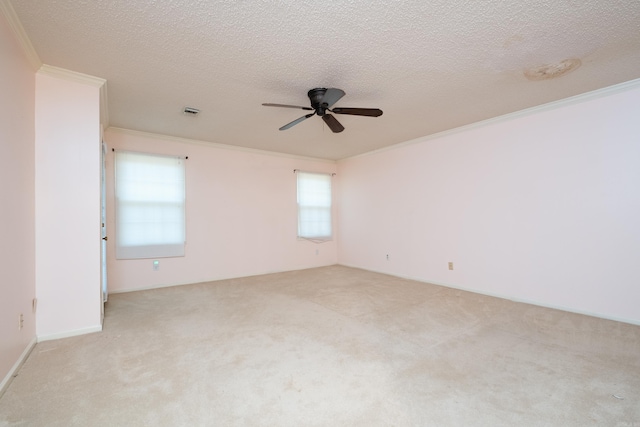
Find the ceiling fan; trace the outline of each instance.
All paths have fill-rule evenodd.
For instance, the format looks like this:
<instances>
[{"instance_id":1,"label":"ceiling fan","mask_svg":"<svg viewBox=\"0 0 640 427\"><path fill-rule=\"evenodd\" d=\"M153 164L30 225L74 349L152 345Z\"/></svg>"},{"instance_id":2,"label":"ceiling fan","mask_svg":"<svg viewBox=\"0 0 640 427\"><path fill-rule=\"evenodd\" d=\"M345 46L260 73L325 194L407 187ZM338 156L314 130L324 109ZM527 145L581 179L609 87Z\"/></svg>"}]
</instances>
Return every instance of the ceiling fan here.
<instances>
[{"instance_id":1,"label":"ceiling fan","mask_svg":"<svg viewBox=\"0 0 640 427\"><path fill-rule=\"evenodd\" d=\"M334 88L316 88L310 90L307 94L311 103L311 107L306 107L290 105L269 103L263 103L264 106L292 108L313 111L313 112L297 119L279 128L281 131L286 130L315 115L319 115L334 133L342 132L344 128L336 118L328 113L376 117L380 116L384 113L380 109L366 108L342 108L340 107L330 108L345 95L344 91Z\"/></svg>"}]
</instances>

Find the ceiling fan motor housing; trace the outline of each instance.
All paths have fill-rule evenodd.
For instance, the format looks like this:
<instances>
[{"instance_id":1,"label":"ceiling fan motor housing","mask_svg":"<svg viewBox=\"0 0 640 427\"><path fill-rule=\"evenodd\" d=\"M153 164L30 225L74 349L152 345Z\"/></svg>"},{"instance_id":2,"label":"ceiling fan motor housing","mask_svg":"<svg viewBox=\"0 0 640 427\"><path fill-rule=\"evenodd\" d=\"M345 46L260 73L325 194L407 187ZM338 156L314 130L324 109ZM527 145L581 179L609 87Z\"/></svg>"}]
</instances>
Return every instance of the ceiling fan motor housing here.
<instances>
[{"instance_id":1,"label":"ceiling fan motor housing","mask_svg":"<svg viewBox=\"0 0 640 427\"><path fill-rule=\"evenodd\" d=\"M315 88L308 91L308 96L311 102L311 106L313 107L316 112L317 116L322 116L325 114L327 107L328 107L326 103L322 104L321 101L322 101L327 90L326 88Z\"/></svg>"}]
</instances>

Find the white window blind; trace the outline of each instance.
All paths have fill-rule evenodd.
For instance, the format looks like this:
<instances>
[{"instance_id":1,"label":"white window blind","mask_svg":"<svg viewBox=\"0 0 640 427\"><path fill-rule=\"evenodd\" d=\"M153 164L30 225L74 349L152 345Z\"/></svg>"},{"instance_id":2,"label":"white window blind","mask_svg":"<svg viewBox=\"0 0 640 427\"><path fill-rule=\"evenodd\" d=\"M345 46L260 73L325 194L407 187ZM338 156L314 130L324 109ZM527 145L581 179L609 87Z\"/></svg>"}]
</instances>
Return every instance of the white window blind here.
<instances>
[{"instance_id":1,"label":"white window blind","mask_svg":"<svg viewBox=\"0 0 640 427\"><path fill-rule=\"evenodd\" d=\"M131 152L115 151L116 259L152 258L185 256L185 159L181 158Z\"/></svg>"},{"instance_id":2,"label":"white window blind","mask_svg":"<svg viewBox=\"0 0 640 427\"><path fill-rule=\"evenodd\" d=\"M297 171L297 191L298 213L298 237L303 238L323 240L330 240L332 236L332 219L331 214L332 208L331 175L327 174L313 173Z\"/></svg>"}]
</instances>

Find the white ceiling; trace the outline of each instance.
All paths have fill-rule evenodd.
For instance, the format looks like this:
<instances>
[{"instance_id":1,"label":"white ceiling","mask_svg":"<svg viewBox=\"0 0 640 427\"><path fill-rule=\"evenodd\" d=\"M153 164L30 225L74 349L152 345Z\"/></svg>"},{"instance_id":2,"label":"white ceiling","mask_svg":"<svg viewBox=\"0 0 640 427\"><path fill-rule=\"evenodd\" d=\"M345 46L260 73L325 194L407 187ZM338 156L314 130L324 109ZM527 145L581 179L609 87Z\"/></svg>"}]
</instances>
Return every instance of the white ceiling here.
<instances>
[{"instance_id":1,"label":"white ceiling","mask_svg":"<svg viewBox=\"0 0 640 427\"><path fill-rule=\"evenodd\" d=\"M110 126L317 158L340 159L630 80L640 78L640 0L500 0L471 2L467 0L413 0L395 1L341 0L320 2L308 0L246 0L206 1L184 0L48 0L10 0L35 49L43 63L107 79ZM381 108L385 114L377 118L335 115L347 130L334 135L319 117L313 117L284 132L277 128L307 113L301 110L260 106L266 102L308 106L307 90L316 87L337 87L347 92L335 107ZM554 78L534 79L547 74L541 66L561 67L566 59L581 66ZM192 118L181 113L185 106L199 108L200 115Z\"/></svg>"}]
</instances>

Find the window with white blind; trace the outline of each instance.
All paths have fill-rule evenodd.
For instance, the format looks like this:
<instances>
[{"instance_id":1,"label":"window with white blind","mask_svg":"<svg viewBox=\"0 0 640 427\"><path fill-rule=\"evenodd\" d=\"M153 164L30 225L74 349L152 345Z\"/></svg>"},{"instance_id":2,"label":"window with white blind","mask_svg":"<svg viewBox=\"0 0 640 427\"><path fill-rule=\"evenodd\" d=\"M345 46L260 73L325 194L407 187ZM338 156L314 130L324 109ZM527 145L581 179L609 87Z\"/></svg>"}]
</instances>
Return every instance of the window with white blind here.
<instances>
[{"instance_id":1,"label":"window with white blind","mask_svg":"<svg viewBox=\"0 0 640 427\"><path fill-rule=\"evenodd\" d=\"M298 214L298 237L315 240L331 240L332 236L332 196L331 185L332 175L326 174L297 171L297 192Z\"/></svg>"},{"instance_id":2,"label":"window with white blind","mask_svg":"<svg viewBox=\"0 0 640 427\"><path fill-rule=\"evenodd\" d=\"M116 258L125 259L172 257L185 256L185 202L186 198L185 179L185 158L121 151L116 151L115 158Z\"/></svg>"}]
</instances>

